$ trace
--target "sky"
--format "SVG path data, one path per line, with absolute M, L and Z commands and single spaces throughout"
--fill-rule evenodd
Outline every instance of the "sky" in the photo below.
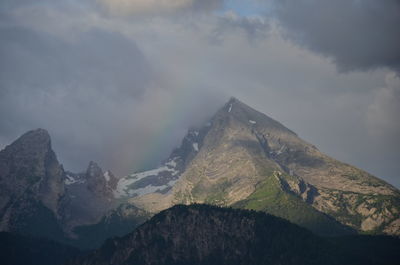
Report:
M 400 0 L 247 0 L 10 0 L 1 0 L 0 7 L 0 149 L 5 147 L 26 131 L 37 128 L 46 128 L 51 135 L 54 149 L 65 169 L 77 172 L 85 170 L 90 160 L 96 161 L 105 169 L 110 169 L 119 176 L 154 166 L 167 157 L 173 148 L 179 145 L 188 128 L 201 125 L 232 96 L 277 120 L 328 155 L 366 170 L 400 188 L 400 124 L 398 116 L 400 108 Z

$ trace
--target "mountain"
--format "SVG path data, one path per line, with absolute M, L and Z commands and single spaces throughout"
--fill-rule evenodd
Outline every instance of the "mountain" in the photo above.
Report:
M 82 254 L 82 252 L 75 248 L 52 241 L 44 239 L 40 239 L 4 232 L 0 232 L 0 263 L 6 265 L 62 265 L 69 260 Z
M 273 119 L 253 109 L 235 98 L 231 98 L 203 127 L 189 130 L 180 148 L 176 149 L 160 168 L 122 178 L 119 182 L 117 196 L 141 208 L 154 213 L 177 204 L 205 203 L 222 206 L 227 206 L 264 211 L 289 220 L 320 234 L 347 234 L 353 230 L 365 233 L 380 233 L 400 235 L 400 192 L 396 188 L 364 171 L 348 164 L 336 160 L 322 153 L 313 145 L 301 139 L 292 131 Z
M 0 226 L 0 231 L 11 231 L 26 234 L 45 236 L 49 238 L 57 239 L 62 238 L 63 232 L 57 222 L 63 218 L 63 205 L 67 203 L 67 199 L 64 184 L 64 172 L 63 168 L 59 163 L 54 152 L 51 147 L 50 137 L 47 131 L 41 129 L 37 129 L 26 133 L 10 145 L 0 152 L 0 215 L 1 219 Z
M 116 178 L 110 171 L 103 171 L 96 162 L 91 161 L 88 166 L 86 172 L 76 174 L 69 172 L 66 173 L 65 184 L 66 190 L 69 197 L 69 202 L 67 206 L 68 214 L 65 223 L 69 230 L 72 230 L 74 227 L 79 226 L 97 223 L 108 212 L 117 206 L 116 202 L 113 195 L 118 180 Z
M 270 264 L 294 264 L 298 265 L 305 264 L 350 264 L 354 265 L 377 264 L 383 265 L 396 264 L 400 255 L 400 239 L 387 237 L 373 238 L 369 237 L 323 238 L 316 236 L 309 231 L 280 218 L 260 212 L 223 208 L 206 205 L 193 205 L 189 206 L 177 205 L 156 215 L 150 220 L 131 233 L 121 238 L 114 238 L 109 240 L 99 249 L 84 257 L 71 262 L 70 265 L 100 265 L 104 264 L 123 265 L 133 264 L 138 265 L 148 265 L 152 264 L 163 265 L 184 264 L 203 265 Z
M 86 172 L 76 174 L 64 170 L 52 149 L 50 136 L 45 129 L 35 129 L 24 134 L 0 152 L 0 231 L 6 231 L 31 236 L 47 238 L 61 242 L 87 248 L 97 247 L 109 236 L 121 235 L 129 232 L 148 218 L 148 214 L 132 205 L 122 206 L 114 197 L 114 193 L 117 187 L 118 179 L 109 171 L 104 171 L 94 162 L 90 162 Z

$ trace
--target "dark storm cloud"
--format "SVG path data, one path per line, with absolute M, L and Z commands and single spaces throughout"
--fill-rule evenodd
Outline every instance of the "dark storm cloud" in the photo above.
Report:
M 286 29 L 287 36 L 295 42 L 316 52 L 331 57 L 341 71 L 374 69 L 380 67 L 387 67 L 399 72 L 400 68 L 400 0 L 283 0 L 276 0 L 274 12 L 281 25 Z
M 219 43 L 224 40 L 226 34 L 230 34 L 233 32 L 240 33 L 236 30 L 242 30 L 246 35 L 249 41 L 255 41 L 260 39 L 265 38 L 270 26 L 268 22 L 263 18 L 259 16 L 241 16 L 232 11 L 226 12 L 218 18 L 216 26 L 212 33 L 210 38 L 213 43 Z

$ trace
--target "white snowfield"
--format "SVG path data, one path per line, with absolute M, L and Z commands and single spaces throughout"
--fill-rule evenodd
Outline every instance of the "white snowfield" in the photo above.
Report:
M 134 196 L 139 196 L 158 191 L 173 186 L 177 180 L 173 180 L 166 184 L 167 185 L 157 186 L 149 185 L 145 187 L 137 189 L 130 189 L 129 186 L 138 181 L 146 177 L 150 176 L 154 176 L 159 174 L 163 172 L 169 172 L 172 176 L 176 176 L 180 173 L 176 169 L 176 163 L 175 158 L 168 161 L 162 166 L 158 168 L 147 171 L 136 173 L 125 177 L 120 179 L 114 192 L 114 196 L 117 198 L 129 197 Z
M 109 171 L 106 171 L 103 175 L 104 177 L 107 182 L 111 180 L 110 179 Z
M 138 189 L 130 191 L 129 194 L 129 195 L 134 196 L 132 195 L 141 196 L 150 193 L 161 191 L 169 187 L 171 187 L 178 181 L 176 180 L 172 180 L 165 185 L 159 186 L 155 186 L 149 185 L 143 188 Z
M 75 183 L 84 183 L 85 181 L 84 179 L 80 179 L 76 178 L 75 177 L 68 174 L 66 174 L 66 178 L 64 182 L 66 186 L 67 185 L 71 185 Z
M 256 124 L 256 121 L 252 120 L 249 120 L 249 123 L 254 124 Z
M 192 145 L 194 150 L 197 152 L 199 151 L 198 143 L 193 143 Z

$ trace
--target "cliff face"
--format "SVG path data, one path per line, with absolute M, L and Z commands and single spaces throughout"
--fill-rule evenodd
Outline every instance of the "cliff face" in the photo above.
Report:
M 39 129 L 28 132 L 23 135 L 13 143 L 0 152 L 0 210 L 1 222 L 0 229 L 12 231 L 23 229 L 35 229 L 39 225 L 41 217 L 49 222 L 52 226 L 56 226 L 57 221 L 63 217 L 62 206 L 66 202 L 64 182 L 65 174 L 63 168 L 58 162 L 56 156 L 51 147 L 50 135 L 44 129 Z
M 355 230 L 373 233 L 383 233 L 399 235 L 400 193 L 396 188 L 364 171 L 329 157 L 321 152 L 314 146 L 301 139 L 293 132 L 278 122 L 255 110 L 236 99 L 232 99 L 203 127 L 188 133 L 192 143 L 191 158 L 179 175 L 179 179 L 168 194 L 153 192 L 129 199 L 131 203 L 155 212 L 178 203 L 206 203 L 223 206 L 231 206 L 265 211 L 279 216 L 323 234 L 346 232 L 338 224 L 348 226 Z

